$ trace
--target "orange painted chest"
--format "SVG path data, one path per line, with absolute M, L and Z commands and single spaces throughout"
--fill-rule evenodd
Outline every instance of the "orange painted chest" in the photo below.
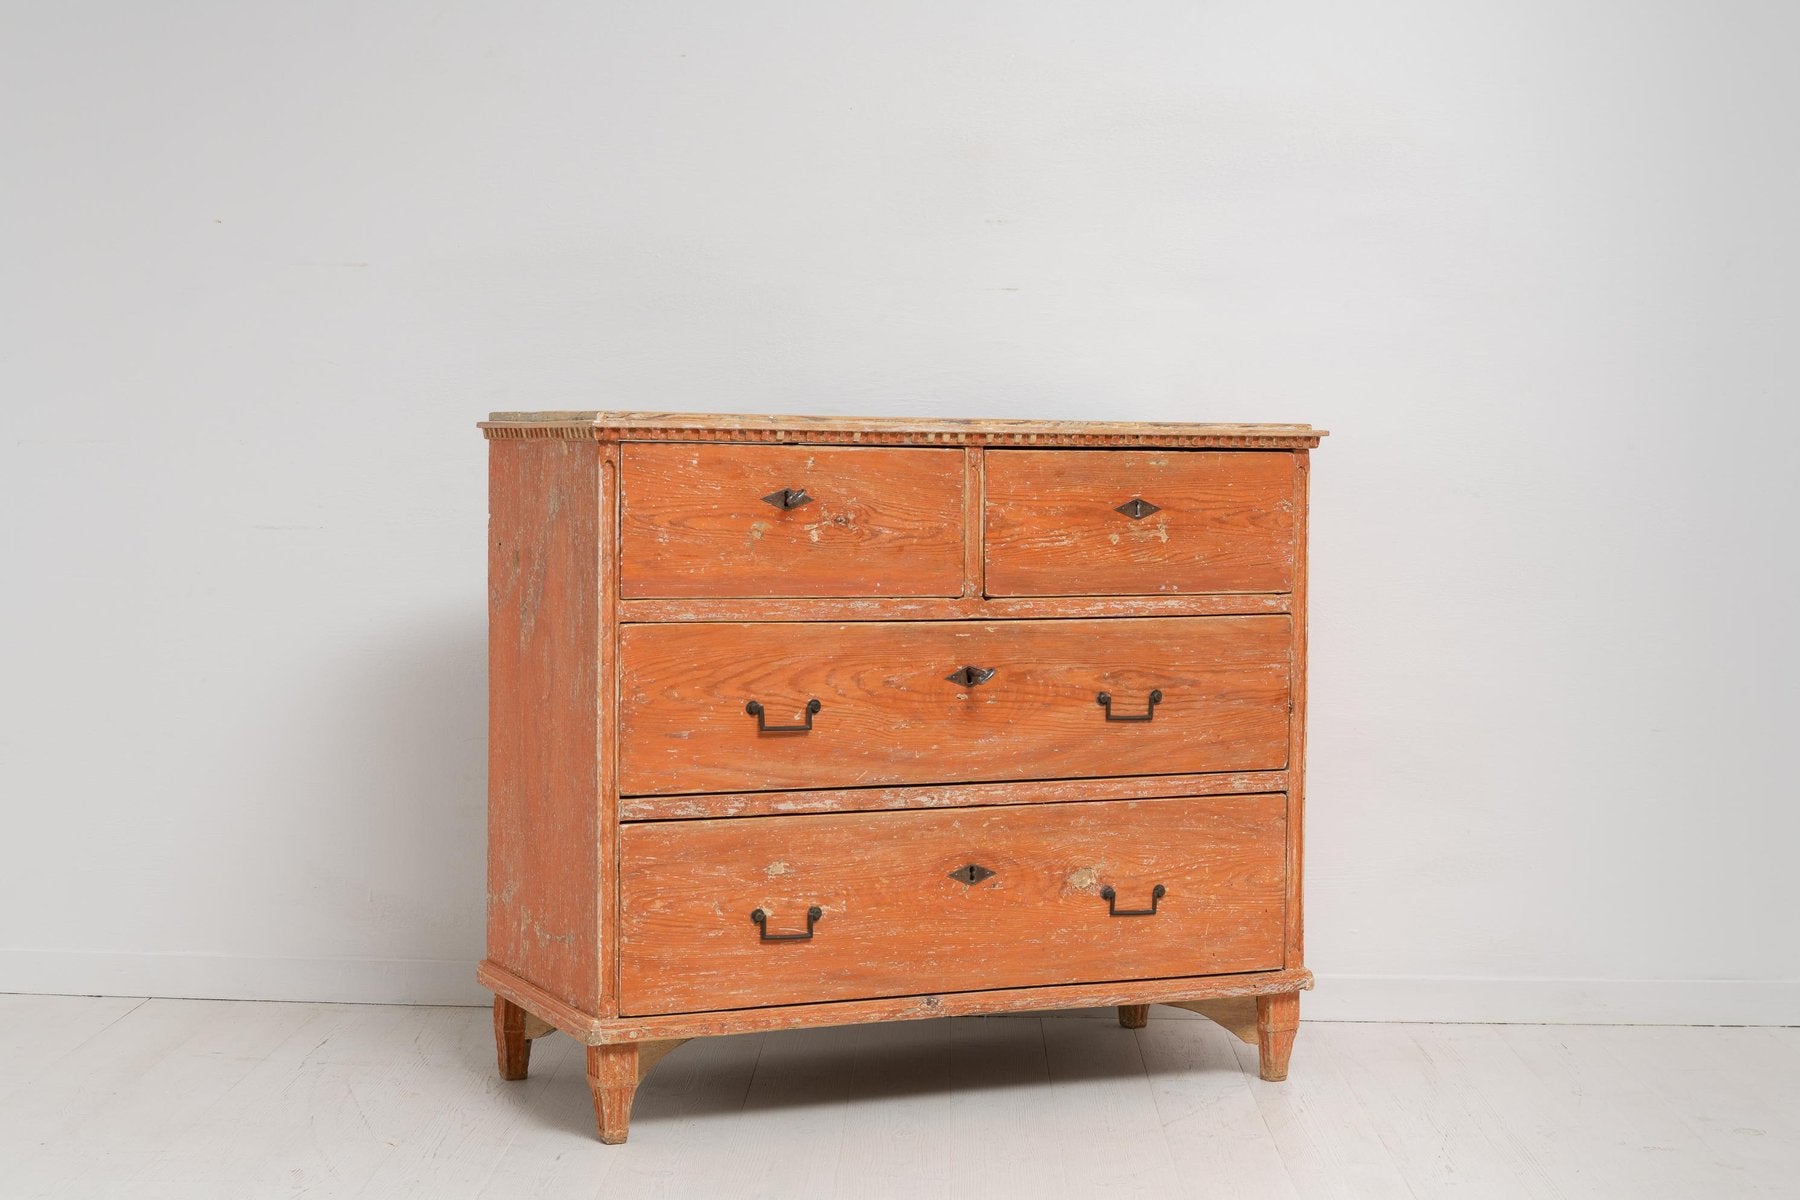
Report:
M 845 419 L 603 413 L 498 413 L 482 424 L 490 446 L 490 775 L 488 949 L 478 977 L 492 992 L 500 1072 L 522 1079 L 533 1039 L 558 1029 L 585 1042 L 601 1140 L 624 1141 L 635 1087 L 656 1060 L 692 1037 L 818 1025 L 1104 1005 L 1136 1028 L 1152 1002 L 1195 1008 L 1258 1045 L 1263 1078 L 1285 1078 L 1304 988 L 1301 909 L 1308 468 L 1322 432 L 1309 426 Z

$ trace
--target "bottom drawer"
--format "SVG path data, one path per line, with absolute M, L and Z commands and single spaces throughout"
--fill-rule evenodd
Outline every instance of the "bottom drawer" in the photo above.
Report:
M 1282 967 L 1286 856 L 1286 796 L 1263 794 L 912 811 L 641 823 L 622 829 L 620 991 L 623 1015 L 645 1015 L 981 989 L 1256 971 Z

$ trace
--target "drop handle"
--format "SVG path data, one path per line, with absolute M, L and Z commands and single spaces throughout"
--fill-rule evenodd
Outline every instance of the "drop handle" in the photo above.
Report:
M 804 488 L 784 488 L 760 498 L 765 502 L 785 511 L 790 510 L 811 502 L 814 498 L 808 495 Z
M 1160 902 L 1168 890 L 1159 882 L 1151 889 L 1151 903 L 1148 909 L 1121 909 L 1117 907 L 1115 890 L 1111 885 L 1102 886 L 1099 895 L 1109 903 L 1109 916 L 1118 917 L 1155 916 Z
M 763 942 L 787 942 L 811 940 L 814 935 L 814 926 L 822 916 L 822 908 L 816 904 L 808 908 L 806 914 L 806 931 L 797 933 L 770 934 L 767 929 L 768 913 L 760 907 L 751 911 L 750 918 L 759 928 L 759 940 Z
M 804 723 L 797 725 L 771 725 L 766 723 L 766 712 L 763 705 L 757 700 L 747 701 L 744 712 L 757 718 L 757 733 L 804 733 L 812 731 L 814 715 L 822 710 L 822 703 L 818 698 L 808 699 L 804 709 Z
M 1147 722 L 1153 720 L 1155 707 L 1163 700 L 1163 694 L 1160 689 L 1153 689 L 1148 693 L 1146 709 L 1143 714 L 1116 715 L 1112 710 L 1113 698 L 1110 693 L 1102 692 L 1097 694 L 1096 701 L 1105 711 L 1105 719 L 1110 722 Z

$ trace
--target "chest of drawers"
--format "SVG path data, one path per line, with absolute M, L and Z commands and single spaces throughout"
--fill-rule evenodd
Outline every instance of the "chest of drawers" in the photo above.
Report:
M 584 1042 L 601 1140 L 623 1142 L 636 1085 L 655 1061 L 691 1037 L 820 1025 L 1106 1005 L 1134 1029 L 1154 1002 L 1193 1008 L 1257 1045 L 1262 1077 L 1284 1079 L 1304 988 L 1301 909 L 1308 454 L 1324 433 L 1306 426 L 845 419 L 604 413 L 499 413 L 483 424 L 490 450 L 490 792 L 487 956 L 478 977 L 492 992 L 500 1073 L 524 1078 L 532 1039 L 558 1029 Z

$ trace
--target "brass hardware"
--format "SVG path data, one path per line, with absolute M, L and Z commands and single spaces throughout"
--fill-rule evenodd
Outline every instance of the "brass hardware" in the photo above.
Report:
M 1159 506 L 1146 501 L 1141 498 L 1133 498 L 1113 510 L 1135 520 L 1140 519 L 1160 510 Z
M 949 877 L 965 884 L 971 886 L 995 875 L 995 871 L 975 863 L 970 863 L 949 873 Z
M 984 668 L 979 666 L 967 665 L 945 677 L 949 681 L 965 687 L 972 687 L 987 682 L 996 674 L 996 668 Z
M 813 500 L 804 489 L 784 488 L 760 498 L 765 502 L 785 511 L 796 508 Z
M 764 707 L 759 701 L 751 700 L 745 705 L 745 712 L 757 718 L 758 733 L 775 732 L 779 733 L 792 732 L 810 732 L 813 727 L 813 716 L 822 710 L 822 703 L 816 698 L 812 698 L 806 703 L 804 724 L 796 725 L 767 725 Z
M 758 908 L 752 911 L 750 918 L 759 928 L 759 939 L 764 942 L 782 942 L 810 940 L 814 935 L 814 925 L 822 916 L 822 909 L 814 904 L 807 909 L 807 927 L 804 933 L 770 934 L 767 930 L 768 915 L 764 909 Z
M 1105 709 L 1105 720 L 1116 722 L 1147 722 L 1153 719 L 1155 706 L 1163 700 L 1163 693 L 1159 689 L 1150 691 L 1147 700 L 1146 712 L 1141 715 L 1114 715 L 1111 707 L 1113 698 L 1106 692 L 1097 693 L 1097 703 Z
M 1151 890 L 1152 902 L 1148 909 L 1120 909 L 1116 907 L 1116 892 L 1109 884 L 1100 889 L 1100 897 L 1108 901 L 1110 916 L 1119 917 L 1155 916 L 1160 901 L 1166 894 L 1166 887 L 1158 882 Z

